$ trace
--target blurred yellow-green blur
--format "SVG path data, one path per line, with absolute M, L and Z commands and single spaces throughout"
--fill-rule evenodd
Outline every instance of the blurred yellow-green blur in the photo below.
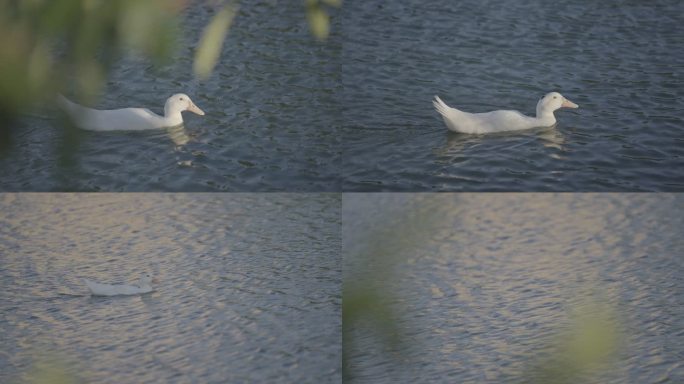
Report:
M 0 112 L 1 130 L 7 129 L 7 123 L 41 102 L 53 100 L 56 92 L 67 90 L 81 100 L 92 101 L 101 90 L 113 59 L 124 54 L 135 54 L 144 56 L 159 64 L 168 60 L 179 30 L 179 14 L 190 4 L 190 0 L 121 0 L 113 1 L 91 0 L 30 0 L 22 1 L 0 0 Z M 238 9 L 237 1 L 212 1 L 213 5 L 220 9 L 208 23 L 199 41 L 195 55 L 194 74 L 199 78 L 206 78 L 216 65 L 224 40 Z M 304 5 L 312 33 L 317 39 L 325 40 L 329 33 L 329 18 L 326 7 L 341 5 L 339 0 L 305 0 Z

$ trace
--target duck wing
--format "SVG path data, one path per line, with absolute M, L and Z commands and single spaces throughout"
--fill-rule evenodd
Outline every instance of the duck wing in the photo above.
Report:
M 533 128 L 539 125 L 536 120 L 517 111 L 511 110 L 500 110 L 483 113 L 472 114 L 473 122 L 483 131 L 479 133 L 492 133 L 519 130 Z
M 81 128 L 88 130 L 101 131 L 134 130 L 140 130 L 160 128 L 164 127 L 164 118 L 155 114 L 148 109 L 138 108 L 124 108 L 126 109 L 106 110 L 89 110 L 81 121 Z
M 140 130 L 162 128 L 166 126 L 164 117 L 160 116 L 145 108 L 128 108 L 109 110 L 99 110 L 86 107 L 73 102 L 62 95 L 58 95 L 57 101 L 60 108 L 66 112 L 78 127 L 85 130 L 100 131 L 131 130 Z

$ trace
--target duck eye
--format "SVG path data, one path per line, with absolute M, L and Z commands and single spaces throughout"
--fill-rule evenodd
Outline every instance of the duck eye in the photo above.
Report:
M 184 101 L 183 97 L 180 97 L 181 102 L 183 99 Z
M 557 97 L 555 96 L 552 98 L 557 99 Z

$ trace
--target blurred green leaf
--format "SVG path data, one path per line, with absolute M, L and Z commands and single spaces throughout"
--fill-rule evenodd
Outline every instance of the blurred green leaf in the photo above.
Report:
M 307 15 L 311 31 L 315 37 L 322 40 L 326 39 L 329 35 L 329 17 L 325 11 L 319 7 L 313 7 L 308 10 Z
M 207 79 L 212 72 L 220 56 L 223 43 L 234 18 L 237 12 L 237 6 L 231 4 L 227 4 L 217 13 L 205 29 L 196 52 L 193 67 L 194 72 L 200 79 Z
M 34 48 L 30 55 L 27 69 L 27 73 L 29 84 L 33 87 L 32 91 L 37 91 L 41 84 L 47 83 L 49 80 L 49 74 L 52 63 L 52 59 L 50 54 L 50 50 L 44 42 L 39 42 Z
M 65 360 L 61 359 L 58 353 L 41 351 L 34 356 L 36 360 L 28 370 L 22 381 L 23 382 L 35 384 L 69 384 L 80 383 L 81 381 L 69 371 L 73 370 L 73 366 L 67 363 Z
M 581 382 L 583 377 L 594 374 L 599 368 L 607 366 L 615 356 L 622 339 L 622 332 L 615 311 L 609 304 L 598 301 L 589 302 L 572 308 L 574 312 L 570 317 L 570 325 L 558 334 L 550 345 L 551 352 L 543 359 L 536 362 L 532 369 L 526 374 L 525 381 L 532 383 L 551 383 L 560 384 Z
M 339 7 L 341 6 L 342 2 L 341 0 L 322 0 L 324 3 L 330 6 Z
M 78 67 L 78 74 L 75 83 L 79 92 L 83 99 L 90 101 L 92 101 L 99 92 L 105 80 L 105 78 L 102 67 L 94 60 L 82 60 Z
M 130 0 L 108 1 L 84 0 L 36 0 L 14 1 L 0 0 L 0 65 L 0 112 L 5 120 L 12 119 L 38 102 L 51 99 L 56 92 L 67 89 L 92 95 L 99 92 L 105 80 L 109 64 L 124 50 L 133 50 L 155 60 L 169 56 L 171 42 L 175 41 L 176 16 L 187 0 Z
M 334 7 L 338 7 L 341 6 L 341 0 L 306 0 L 307 19 L 312 33 L 318 40 L 324 40 L 328 38 L 330 31 L 330 17 L 324 8 L 323 4 Z
M 416 251 L 431 238 L 431 235 L 444 225 L 445 212 L 441 210 L 439 200 L 446 196 L 416 196 L 412 199 L 407 200 L 401 209 L 393 212 L 387 210 L 384 216 L 368 226 L 365 231 L 359 231 L 350 243 L 359 244 L 359 248 L 354 251 L 345 250 L 344 257 L 353 260 L 364 260 L 366 267 L 355 271 L 343 280 L 343 377 L 345 381 L 351 380 L 355 373 L 350 369 L 349 353 L 356 341 L 354 330 L 358 328 L 363 333 L 369 333 L 378 338 L 382 346 L 398 352 L 393 358 L 400 358 L 401 354 L 416 346 L 406 342 L 406 338 L 399 326 L 402 315 L 406 310 L 397 298 L 395 293 L 387 289 L 394 280 L 401 279 L 395 273 L 395 266 L 404 262 L 406 255 Z M 374 225 L 381 221 L 383 225 Z
M 76 100 L 91 99 L 101 92 L 111 65 L 119 57 L 130 52 L 143 55 L 158 65 L 171 56 L 179 27 L 179 13 L 189 5 L 191 0 L 24 0 L 20 1 L 0 0 L 0 93 L 0 117 L 3 123 L 0 129 L 5 144 L 9 142 L 11 121 L 40 102 L 53 100 L 56 92 L 73 93 Z M 207 78 L 215 67 L 220 57 L 222 46 L 237 11 L 237 0 L 223 7 L 206 27 L 196 52 L 193 72 L 200 78 Z M 341 0 L 306 0 L 307 14 L 313 35 L 320 40 L 329 35 L 329 17 L 324 7 L 338 7 Z

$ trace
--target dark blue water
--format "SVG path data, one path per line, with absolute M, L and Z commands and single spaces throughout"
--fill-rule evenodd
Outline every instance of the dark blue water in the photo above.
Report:
M 0 190 L 12 191 L 339 191 L 339 169 L 340 143 L 337 131 L 340 121 L 332 92 L 339 84 L 339 28 L 333 26 L 331 39 L 324 43 L 317 42 L 309 32 L 303 4 L 270 2 L 242 4 L 224 45 L 220 61 L 211 77 L 205 81 L 197 81 L 192 74 L 194 51 L 203 29 L 215 13 L 209 3 L 200 2 L 190 6 L 181 18 L 183 31 L 177 42 L 177 50 L 168 65 L 155 67 L 145 60 L 127 57 L 112 64 L 113 71 L 96 108 L 145 107 L 162 114 L 165 101 L 171 94 L 186 92 L 207 115 L 201 117 L 186 112 L 184 131 L 127 132 L 105 133 L 66 130 L 51 110 L 37 111 L 19 122 L 9 152 L 2 152 L 0 159 Z
M 341 374 L 341 310 L 340 195 L 330 194 L 0 194 L 0 360 L 0 383 L 81 383 L 152 383 L 301 382 L 337 383 Z M 135 281 L 144 270 L 160 279 L 152 294 L 120 297 L 91 297 L 81 278 L 107 283 Z
M 359 1 L 344 4 L 342 71 L 342 102 L 344 127 L 343 189 L 347 191 L 430 191 L 434 190 L 471 191 L 684 191 L 684 52 L 684 3 L 674 0 L 617 2 L 613 1 L 463 1 L 410 0 L 385 2 Z M 449 133 L 431 104 L 432 95 L 439 95 L 449 104 L 474 113 L 507 108 L 534 115 L 538 97 L 555 89 L 581 106 L 578 110 L 557 112 L 558 125 L 553 129 L 484 136 L 473 136 Z
M 369 383 L 550 383 L 678 383 L 684 381 L 684 241 L 680 233 L 684 222 L 684 195 L 670 194 L 345 194 L 343 204 L 344 291 L 363 285 L 370 296 L 382 295 L 372 308 L 383 302 L 391 308 L 391 317 L 378 319 L 369 308 L 352 324 L 344 323 L 348 382 Z M 563 382 L 562 373 L 572 373 L 572 363 L 582 357 L 600 363 Z M 562 352 L 582 340 L 589 348 L 584 354 Z M 380 331 L 390 329 L 399 335 L 399 344 L 391 345 Z M 561 367 L 552 378 L 540 379 L 540 368 Z M 604 322 L 587 321 L 587 314 L 612 320 Z M 612 350 L 601 358 L 591 354 L 598 350 Z

